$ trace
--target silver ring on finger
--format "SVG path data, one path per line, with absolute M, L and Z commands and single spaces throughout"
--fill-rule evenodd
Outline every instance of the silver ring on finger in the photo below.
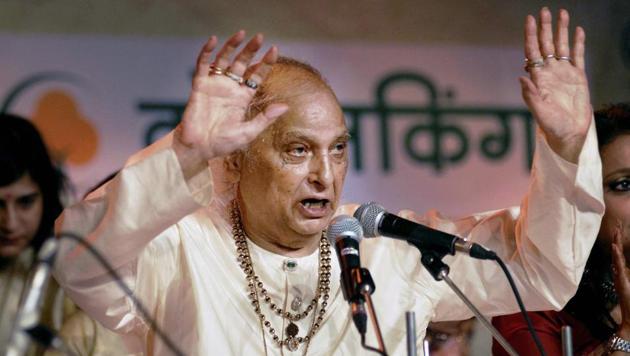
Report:
M 243 77 L 240 76 L 235 74 L 228 70 L 227 70 L 224 72 L 225 76 L 226 76 L 235 81 L 239 84 L 243 84 L 244 80 Z
M 211 65 L 209 69 L 208 75 L 223 75 L 225 72 L 220 68 L 214 65 Z
M 548 54 L 550 55 L 546 55 L 544 59 L 545 60 L 555 59 L 557 57 L 553 54 Z
M 259 85 L 257 82 L 250 78 L 249 78 L 244 81 L 245 86 L 249 87 L 251 89 L 255 90 L 257 89 Z
M 560 60 L 558 61 L 562 60 L 570 62 L 572 62 L 572 58 L 569 56 L 555 56 L 555 59 Z

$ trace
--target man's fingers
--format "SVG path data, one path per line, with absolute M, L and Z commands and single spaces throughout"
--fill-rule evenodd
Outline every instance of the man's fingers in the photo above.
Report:
M 531 79 L 525 76 L 519 77 L 519 82 L 521 86 L 522 92 L 522 96 L 529 108 L 533 108 L 540 100 L 538 89 L 534 83 Z
M 542 64 L 542 57 L 540 50 L 536 20 L 533 16 L 529 15 L 526 18 L 524 29 L 524 35 L 525 39 L 524 44 L 524 49 L 526 61 L 526 69 L 530 74 L 532 78 L 536 78 L 537 73 L 540 69 L 539 65 Z M 533 65 L 534 63 L 538 63 L 537 66 Z
M 563 9 L 561 9 L 558 14 L 557 21 L 557 26 L 556 33 L 554 37 L 555 42 L 555 55 L 559 57 L 570 57 L 569 42 L 569 15 L 567 11 Z
M 223 46 L 219 52 L 213 64 L 217 67 L 222 69 L 226 69 L 229 65 L 230 61 L 230 57 L 235 50 L 240 46 L 245 37 L 245 30 L 240 30 L 230 37 Z
M 525 29 L 524 33 L 525 39 L 525 44 L 524 48 L 525 52 L 525 57 L 530 60 L 533 60 L 541 58 L 540 49 L 538 39 L 536 20 L 532 15 L 527 15 L 525 23 Z
M 197 74 L 207 75 L 209 69 L 210 63 L 210 59 L 212 52 L 216 46 L 217 42 L 217 37 L 213 35 L 208 40 L 204 45 L 201 50 L 197 58 L 196 66 L 196 70 Z
M 230 65 L 229 70 L 234 74 L 239 76 L 243 76 L 247 68 L 259 49 L 261 48 L 263 41 L 263 35 L 259 33 L 252 38 L 239 53 L 235 58 L 233 63 Z
M 267 106 L 263 112 L 263 115 L 268 119 L 274 119 L 274 120 L 288 111 L 289 107 L 288 105 L 279 103 L 274 103 L 276 104 L 271 104 Z
M 253 73 L 257 72 L 259 69 L 263 64 L 262 62 L 259 62 L 249 66 L 243 75 L 244 78 L 250 78 L 253 80 L 258 80 L 257 83 L 260 83 L 260 76 L 255 76 L 257 77 L 252 78 Z
M 276 46 L 272 46 L 266 53 L 263 57 L 260 62 L 248 68 L 243 77 L 250 80 L 254 81 L 258 86 L 262 83 L 271 71 L 273 64 L 277 61 L 278 55 L 278 50 Z
M 552 15 L 547 7 L 543 7 L 540 12 L 540 21 L 538 31 L 538 39 L 542 56 L 546 58 L 546 57 L 555 55 L 555 48 L 553 40 Z
M 585 33 L 583 27 L 577 26 L 575 30 L 574 41 L 572 48 L 572 55 L 573 61 L 577 68 L 584 70 L 585 66 L 584 54 L 585 50 Z
M 289 107 L 285 104 L 276 103 L 268 105 L 268 106 L 251 120 L 242 123 L 241 130 L 242 135 L 250 142 L 253 140 L 263 131 L 277 119 L 282 115 L 288 111 Z

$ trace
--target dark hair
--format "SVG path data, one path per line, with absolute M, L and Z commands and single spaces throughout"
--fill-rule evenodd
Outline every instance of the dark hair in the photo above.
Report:
M 600 149 L 604 146 L 610 143 L 617 137 L 624 134 L 630 134 L 630 103 L 615 103 L 617 104 L 612 104 L 600 110 L 595 111 L 594 115 L 599 145 Z
M 602 250 L 596 245 L 591 252 L 588 260 L 576 294 L 565 306 L 564 310 L 582 322 L 590 332 L 592 336 L 602 341 L 607 340 L 617 329 L 617 325 L 609 312 L 618 304 L 618 299 L 615 291 L 611 267 L 610 257 L 602 252 Z
M 31 246 L 38 250 L 43 242 L 53 231 L 54 220 L 62 212 L 62 205 L 60 197 L 65 181 L 63 173 L 53 164 L 40 134 L 30 121 L 15 115 L 0 112 L 0 168 L 0 186 L 8 186 L 27 174 L 37 184 L 42 193 L 43 209 L 42 217 L 36 234 L 31 242 Z

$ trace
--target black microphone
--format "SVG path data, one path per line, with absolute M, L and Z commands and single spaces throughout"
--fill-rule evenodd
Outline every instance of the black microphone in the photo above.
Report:
M 354 215 L 360 222 L 366 237 L 384 236 L 404 240 L 421 249 L 425 249 L 444 254 L 449 254 L 453 255 L 457 252 L 463 252 L 475 258 L 495 260 L 497 256 L 493 251 L 487 249 L 480 245 L 461 238 L 451 234 L 434 229 L 387 212 L 383 207 L 373 201 L 362 205 L 357 209 Z
M 341 271 L 341 284 L 344 297 L 350 304 L 351 308 L 353 321 L 360 333 L 365 335 L 367 328 L 367 315 L 364 304 L 365 299 L 360 290 L 359 286 L 362 280 L 359 250 L 359 244 L 363 236 L 363 232 L 360 223 L 353 217 L 346 215 L 339 215 L 332 220 L 327 229 L 327 237 L 331 243 L 335 247 L 336 253 L 340 263 Z

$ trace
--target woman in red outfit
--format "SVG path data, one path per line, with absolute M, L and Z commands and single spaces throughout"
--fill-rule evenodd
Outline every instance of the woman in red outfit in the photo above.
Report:
M 612 341 L 615 336 L 622 339 L 616 349 L 624 346 L 624 339 L 630 344 L 630 284 L 627 275 L 629 270 L 625 261 L 630 261 L 630 104 L 617 104 L 595 113 L 595 119 L 602 162 L 604 194 L 606 211 L 597 241 L 591 253 L 577 293 L 561 311 L 545 311 L 528 313 L 548 355 L 561 355 L 561 326 L 568 325 L 572 327 L 573 344 L 575 355 L 600 355 L 609 353 Z M 494 318 L 493 323 L 520 355 L 534 355 L 538 352 L 523 317 L 519 313 Z M 493 347 L 493 355 L 508 355 L 495 340 Z M 617 275 L 615 271 L 625 271 L 627 273 Z M 617 350 L 620 355 L 625 353 Z

